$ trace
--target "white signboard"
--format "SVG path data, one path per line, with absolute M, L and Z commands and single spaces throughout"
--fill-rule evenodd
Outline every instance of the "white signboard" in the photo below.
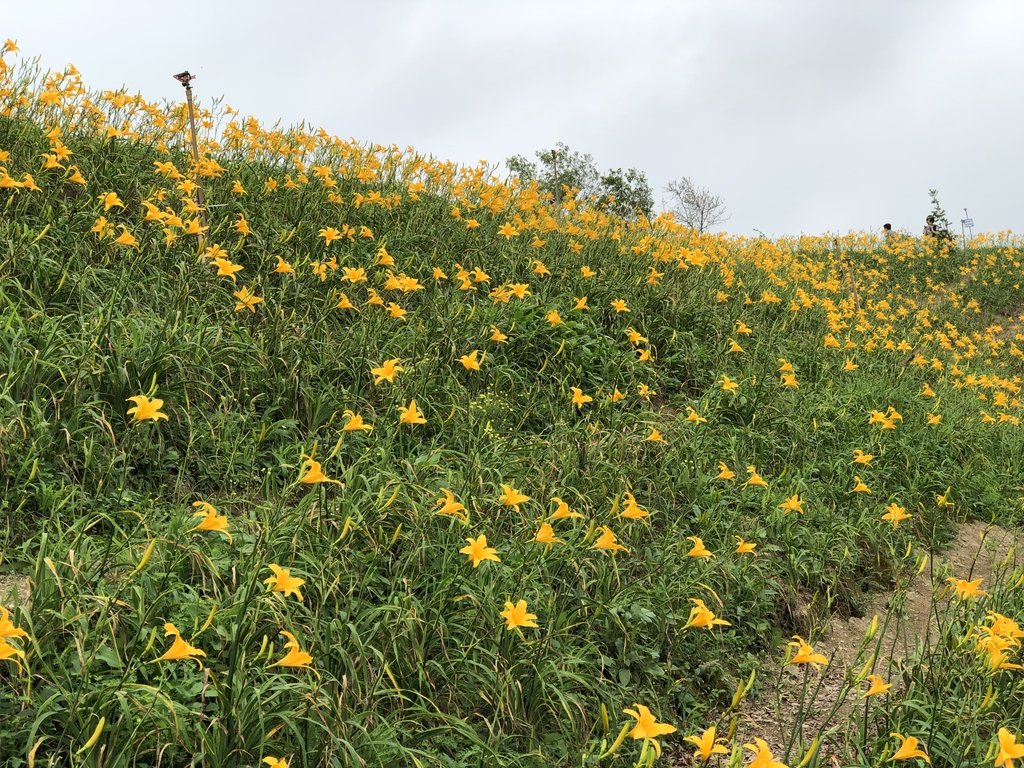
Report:
M 968 218 L 961 220 L 962 226 L 969 228 L 974 228 L 974 223 L 973 218 Z

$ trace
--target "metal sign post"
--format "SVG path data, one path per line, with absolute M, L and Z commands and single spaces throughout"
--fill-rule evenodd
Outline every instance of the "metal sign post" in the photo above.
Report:
M 186 70 L 172 77 L 182 84 L 186 92 L 190 126 L 190 132 L 194 164 L 198 179 L 198 169 L 200 158 L 197 136 L 191 81 L 196 77 Z M 208 224 L 205 201 L 205 196 L 202 188 L 197 179 L 195 201 L 200 210 L 200 221 L 203 228 L 207 228 Z M 200 232 L 200 245 L 205 239 L 204 234 Z
M 965 253 L 967 248 L 966 243 L 966 233 L 968 229 L 973 230 L 974 223 L 973 219 L 970 217 L 966 208 L 964 208 L 965 218 L 961 219 L 963 249 Z M 972 238 L 973 236 L 973 231 L 972 232 Z

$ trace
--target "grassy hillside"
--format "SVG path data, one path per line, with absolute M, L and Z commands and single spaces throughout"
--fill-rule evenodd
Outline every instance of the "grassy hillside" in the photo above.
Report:
M 656 757 L 650 739 L 616 737 L 640 704 L 679 730 L 657 740 L 672 745 L 708 726 L 765 655 L 830 612 L 858 615 L 866 592 L 886 587 L 968 516 L 1015 525 L 1023 508 L 1021 251 L 1013 239 L 979 241 L 965 254 L 913 239 L 885 245 L 861 235 L 772 241 L 693 233 L 668 220 L 623 222 L 571 197 L 557 210 L 534 189 L 412 153 L 201 111 L 203 161 L 195 166 L 187 155 L 184 115 L 122 93 L 88 93 L 74 72 L 40 74 L 8 53 L 0 86 L 0 575 L 28 578 L 28 599 L 4 601 L 12 610 L 0 662 L 0 753 L 8 765 L 254 765 L 271 756 L 299 765 L 626 765 Z M 911 516 L 895 526 L 894 505 Z

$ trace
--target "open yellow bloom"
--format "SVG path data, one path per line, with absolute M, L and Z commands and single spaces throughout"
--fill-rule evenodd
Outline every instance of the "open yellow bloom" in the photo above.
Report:
M 866 697 L 887 693 L 891 688 L 891 684 L 886 682 L 879 674 L 870 674 L 867 678 L 870 684 L 869 689 L 863 694 Z
M 667 442 L 656 428 L 652 428 L 650 434 L 643 440 L 646 442 L 653 442 L 658 443 L 667 444 Z
M 713 755 L 720 754 L 728 754 L 729 750 L 725 745 L 721 739 L 716 739 L 716 730 L 715 726 L 711 726 L 704 731 L 700 736 L 694 735 L 685 736 L 684 740 L 694 745 L 695 749 L 695 757 L 704 763 L 708 762 Z
M 767 487 L 767 483 L 758 473 L 754 465 L 747 466 L 748 478 L 745 482 L 745 486 L 752 486 Z
M 628 327 L 626 331 L 628 341 L 636 346 L 642 343 L 649 343 L 649 339 L 641 334 L 639 331 L 632 327 Z
M 898 761 L 911 760 L 919 757 L 929 764 L 931 763 L 929 756 L 923 750 L 918 747 L 919 742 L 917 738 L 912 736 L 906 736 L 895 732 L 890 735 L 900 740 L 900 746 L 896 752 L 890 759 L 890 761 Z
M 716 626 L 731 626 L 731 623 L 723 619 L 717 617 L 706 605 L 702 599 L 698 598 L 690 598 L 690 602 L 693 603 L 687 622 L 682 629 L 692 627 L 703 628 L 711 630 Z
M 123 209 L 125 207 L 123 202 L 115 192 L 108 192 L 98 196 L 98 200 L 103 203 L 104 211 L 108 211 L 112 207 L 116 206 Z
M 427 422 L 423 413 L 419 410 L 415 399 L 412 399 L 408 406 L 397 406 L 400 413 L 399 423 L 403 424 L 426 424 Z
M 354 413 L 350 410 L 345 410 L 343 416 L 347 418 L 347 421 L 341 430 L 345 432 L 361 431 L 370 432 L 373 430 L 373 426 L 365 422 L 361 415 Z
M 538 530 L 533 539 L 535 542 L 548 545 L 549 549 L 551 545 L 565 542 L 555 536 L 553 528 L 549 522 L 542 522 Z
M 195 501 L 192 505 L 196 510 L 193 516 L 204 518 L 191 530 L 198 531 L 222 532 L 227 535 L 229 540 L 231 539 L 228 529 L 229 522 L 227 516 L 219 514 L 217 509 L 207 502 L 203 501 Z
M 114 240 L 115 244 L 129 247 L 138 248 L 138 241 L 128 230 L 124 225 L 119 225 L 119 227 L 122 231 L 120 235 Z
M 886 513 L 882 515 L 882 519 L 891 523 L 894 528 L 898 527 L 901 521 L 911 518 L 911 515 L 906 512 L 905 508 L 895 502 L 891 502 L 886 508 Z
M 855 485 L 852 491 L 854 493 L 858 493 L 871 494 L 872 492 L 869 486 L 864 483 L 858 475 L 854 475 L 854 481 Z
M 296 638 L 293 634 L 285 630 L 281 630 L 281 634 L 286 637 L 285 647 L 288 649 L 284 656 L 269 666 L 273 667 L 307 668 L 312 664 L 313 658 L 309 653 L 302 651 Z
M 90 231 L 102 239 L 107 237 L 112 233 L 113 227 L 104 216 L 99 216 Z
M 4 640 L 18 638 L 28 638 L 29 636 L 27 632 L 21 628 L 14 625 L 10 618 L 8 610 L 2 605 L 0 605 L 0 640 Z
M 550 500 L 556 504 L 556 509 L 551 515 L 549 519 L 553 521 L 568 518 L 582 518 L 583 515 L 570 509 L 567 503 L 558 497 L 552 497 Z
M 305 583 L 304 579 L 297 577 L 293 577 L 288 569 L 280 567 L 277 563 L 272 563 L 267 567 L 272 571 L 273 575 L 265 579 L 264 582 L 272 592 L 280 592 L 286 597 L 293 594 L 300 602 L 304 599 L 299 588 Z
M 516 604 L 506 601 L 504 610 L 500 614 L 506 621 L 506 629 L 527 628 L 538 628 L 537 619 L 537 615 L 528 612 L 526 600 L 519 600 Z
M 468 354 L 464 355 L 459 358 L 459 362 L 463 365 L 466 370 L 475 371 L 480 371 L 482 360 L 478 358 L 480 351 L 478 350 L 474 350 Z
M 13 661 L 16 666 L 21 670 L 21 664 L 18 659 L 25 660 L 24 652 L 8 643 L 6 639 L 0 637 L 0 661 Z
M 777 507 L 786 513 L 793 512 L 800 514 L 804 513 L 803 505 L 805 502 L 799 499 L 799 494 L 794 494 L 781 504 Z
M 736 535 L 737 546 L 734 552 L 740 554 L 754 553 L 757 544 L 753 542 L 748 542 L 742 537 Z
M 874 459 L 874 455 L 866 453 L 860 449 L 855 449 L 853 453 L 853 463 L 867 465 Z
M 619 551 L 623 551 L 628 552 L 625 546 L 618 543 L 616 536 L 608 526 L 603 526 L 599 529 L 601 533 L 594 545 L 595 549 L 612 552 L 613 554 Z
M 321 463 L 311 458 L 308 458 L 303 461 L 302 468 L 303 473 L 299 481 L 302 484 L 309 484 L 332 483 L 342 486 L 342 482 L 338 480 L 329 478 L 322 470 Z
M 463 522 L 468 522 L 468 517 L 465 506 L 461 503 L 457 501 L 452 491 L 445 488 L 440 488 L 442 495 L 436 502 L 438 508 L 437 513 L 442 515 L 454 517 Z
M 179 631 L 174 624 L 169 622 L 164 624 L 165 636 L 173 636 L 174 639 L 170 648 L 161 656 L 155 661 L 186 660 L 191 659 L 196 661 L 200 668 L 203 666 L 198 657 L 206 657 L 205 652 L 198 648 L 191 645 L 182 639 Z
M 647 518 L 650 514 L 647 510 L 640 506 L 631 492 L 627 491 L 624 495 L 623 500 L 623 508 L 619 515 L 621 518 L 637 520 Z
M 748 764 L 747 768 L 788 768 L 785 764 L 775 760 L 773 753 L 768 744 L 761 738 L 755 737 L 753 745 L 749 743 L 744 744 L 744 748 L 752 752 L 754 758 L 752 762 Z
M 970 581 L 949 576 L 946 580 L 955 590 L 959 599 L 965 600 L 989 594 L 985 590 L 981 589 L 982 578 L 975 579 Z
M 706 548 L 701 538 L 697 536 L 688 536 L 687 539 L 691 541 L 693 546 L 687 553 L 689 557 L 696 558 L 700 558 L 708 560 L 714 557 L 713 553 Z
M 467 555 L 472 564 L 473 568 L 477 568 L 481 562 L 488 561 L 500 562 L 500 558 L 497 553 L 496 549 L 487 546 L 487 540 L 485 535 L 481 534 L 476 539 L 466 538 L 467 545 L 459 550 L 460 553 Z
M 332 242 L 341 238 L 342 236 L 341 232 L 336 228 L 332 227 L 327 227 L 319 230 L 319 236 L 323 238 L 325 242 L 325 245 L 329 246 Z
M 217 276 L 228 276 L 234 283 L 236 280 L 235 274 L 243 269 L 242 265 L 234 263 L 227 259 L 222 258 L 218 258 L 213 260 L 213 265 L 217 267 Z
M 128 401 L 136 404 L 126 412 L 129 415 L 134 415 L 134 420 L 137 421 L 168 419 L 168 416 L 160 410 L 164 403 L 162 399 L 156 398 L 151 399 L 144 395 L 139 395 L 128 398 Z
M 239 290 L 232 293 L 238 300 L 235 306 L 235 311 L 238 312 L 247 309 L 252 313 L 255 313 L 257 304 L 263 302 L 263 298 L 255 295 L 249 287 L 245 286 Z
M 993 634 L 989 634 L 979 638 L 976 643 L 977 650 L 986 654 L 985 661 L 989 670 L 994 672 L 998 670 L 1022 670 L 1024 666 L 1010 661 L 1007 651 L 1020 646 L 1019 640 Z
M 371 368 L 370 371 L 374 378 L 374 384 L 378 386 L 381 382 L 386 381 L 393 383 L 396 375 L 406 369 L 400 363 L 399 357 L 387 360 L 378 367 Z
M 658 737 L 674 733 L 677 728 L 669 724 L 657 722 L 656 718 L 646 706 L 635 704 L 635 709 L 629 709 L 623 710 L 624 714 L 628 714 L 636 720 L 636 724 L 630 732 L 630 737 L 636 740 L 643 740 L 649 742 L 654 748 L 657 755 L 661 756 L 661 749 Z
M 593 401 L 592 397 L 583 393 L 581 389 L 577 387 L 571 387 L 572 396 L 571 400 L 572 404 L 577 406 L 581 410 L 582 406 Z
M 506 484 L 501 484 L 500 487 L 502 492 L 501 503 L 505 506 L 512 506 L 518 513 L 520 504 L 530 501 L 530 497 L 511 486 Z
M 1015 768 L 1015 760 L 1020 759 L 1024 759 L 1024 743 L 1017 743 L 1017 736 L 1004 727 L 1000 727 L 997 734 L 998 751 L 993 764 L 996 768 Z
M 796 652 L 790 660 L 789 664 L 809 664 L 816 667 L 828 663 L 828 658 L 820 653 L 816 653 L 811 645 L 798 635 L 795 635 L 788 645 L 794 648 Z
M 367 277 L 365 268 L 357 267 L 359 268 L 342 267 L 342 271 L 344 275 L 344 279 L 353 284 L 367 281 Z

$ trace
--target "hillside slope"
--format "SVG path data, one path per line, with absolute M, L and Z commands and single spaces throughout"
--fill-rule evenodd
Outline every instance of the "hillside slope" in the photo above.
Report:
M 1022 254 L 1014 241 L 977 242 L 967 255 L 911 239 L 886 246 L 862 236 L 777 241 L 694 234 L 669 220 L 623 222 L 570 197 L 558 210 L 533 189 L 416 154 L 204 112 L 203 160 L 194 168 L 185 149 L 184 116 L 122 93 L 89 94 L 73 71 L 52 75 L 10 65 L 0 72 L 0 510 L 0 572 L 29 578 L 30 598 L 13 609 L 0 674 L 0 754 L 17 764 L 244 765 L 288 755 L 295 765 L 549 765 L 594 760 L 640 703 L 684 733 L 695 733 L 782 638 L 808 629 L 807 615 L 858 615 L 867 591 L 885 587 L 966 517 L 1016 524 L 1022 511 L 1022 337 L 1013 308 L 1021 305 Z M 647 743 L 638 738 L 615 755 L 635 760 Z

